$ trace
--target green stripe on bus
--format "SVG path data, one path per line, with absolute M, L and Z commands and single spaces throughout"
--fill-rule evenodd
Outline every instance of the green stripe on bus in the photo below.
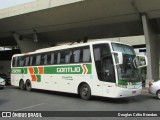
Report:
M 81 65 L 77 65 L 61 66 L 54 66 L 44 67 L 44 74 L 92 74 L 92 65 L 90 64 L 84 64 L 83 66 Z M 11 73 L 14 74 L 23 74 L 21 73 L 26 74 L 28 74 L 28 69 L 27 67 L 25 68 L 12 68 L 12 69 Z M 34 71 L 34 74 L 38 74 L 39 73 L 38 68 L 39 67 L 33 67 Z
M 76 65 L 72 66 L 61 66 L 47 67 L 44 68 L 44 74 L 83 74 L 84 71 L 81 65 Z M 92 65 L 88 64 L 86 66 L 88 72 L 85 74 L 91 74 L 91 66 Z
M 41 75 L 36 75 L 37 79 L 37 82 L 41 82 Z
M 88 70 L 87 74 L 91 74 L 92 72 L 92 68 L 91 64 L 86 64 L 86 66 L 88 69 Z
M 118 80 L 118 84 L 121 85 L 128 85 L 128 83 L 126 81 L 122 80 Z
M 132 85 L 138 85 L 138 82 L 132 82 Z
M 32 68 L 34 69 L 34 74 L 38 74 L 38 68 L 36 67 Z
M 131 85 L 138 85 L 139 82 L 127 82 L 123 80 L 118 80 L 118 84 L 121 85 L 128 85 L 128 83 L 131 83 Z
M 49 67 L 45 67 L 44 70 L 44 74 L 82 74 L 83 72 L 83 70 L 81 66 L 79 65 L 75 66 L 63 66 Z
M 27 74 L 28 72 L 27 68 L 23 68 L 23 74 Z

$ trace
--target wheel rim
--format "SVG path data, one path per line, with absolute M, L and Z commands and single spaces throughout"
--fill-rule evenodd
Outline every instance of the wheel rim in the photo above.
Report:
M 31 87 L 29 82 L 26 83 L 27 88 L 30 88 Z
M 82 92 L 82 93 L 83 96 L 87 96 L 88 94 L 88 88 L 87 87 L 83 87 Z

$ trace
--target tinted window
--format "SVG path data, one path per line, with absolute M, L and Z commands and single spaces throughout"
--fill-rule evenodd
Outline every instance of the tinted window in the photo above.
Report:
M 81 50 L 80 49 L 78 50 L 73 50 L 73 52 L 71 58 L 71 63 L 76 63 L 80 62 L 80 54 Z
M 97 71 L 97 75 L 99 79 L 99 80 L 109 82 L 115 82 L 115 79 L 114 68 L 111 54 L 109 44 L 99 44 L 97 45 L 93 45 L 93 50 L 95 62 L 96 69 Z
M 91 55 L 90 51 L 89 46 L 87 47 L 79 47 L 72 50 L 71 61 L 71 63 L 76 63 L 83 62 L 81 63 L 86 62 L 91 62 Z
M 61 57 L 60 59 L 61 56 L 59 51 L 57 58 L 57 64 L 61 64 L 60 63 Z
M 16 59 L 15 56 L 12 61 L 12 66 L 15 67 L 15 63 Z
M 50 64 L 51 56 L 49 53 L 45 53 L 41 55 L 41 60 L 40 65 L 46 65 Z
M 81 62 L 90 62 L 90 56 L 91 58 L 90 53 L 90 49 L 88 48 L 84 48 L 83 51 L 83 61 Z
M 135 55 L 135 53 L 132 47 L 127 45 L 115 43 L 112 43 L 113 50 L 116 51 L 117 51 L 127 54 Z
M 22 67 L 24 66 L 24 57 L 19 57 L 19 66 Z
M 21 57 L 14 57 L 13 59 L 12 66 L 34 66 L 45 65 L 62 64 L 79 63 L 91 62 L 91 55 L 90 51 L 89 46 L 84 46 L 86 47 L 80 47 L 69 49 L 58 51 L 54 51 L 45 53 L 29 55 L 30 56 L 24 56 L 20 58 Z
M 36 58 L 36 65 L 40 65 L 41 61 L 41 55 L 37 55 Z
M 30 66 L 35 66 L 36 64 L 36 56 L 34 55 L 32 56 L 30 56 Z
M 28 55 L 26 58 L 25 56 L 25 66 L 29 66 L 29 62 L 30 60 Z
M 66 51 L 65 54 L 65 62 L 66 64 L 71 62 L 71 58 L 72 52 L 70 51 Z
M 19 67 L 19 57 L 16 57 L 15 60 L 15 66 L 18 67 Z
M 66 52 L 65 51 L 61 51 L 63 52 L 60 52 L 60 63 L 65 63 L 65 56 Z

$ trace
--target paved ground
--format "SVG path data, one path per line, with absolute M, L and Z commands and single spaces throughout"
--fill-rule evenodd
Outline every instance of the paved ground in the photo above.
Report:
M 9 86 L 4 89 L 0 91 L 0 111 L 160 111 L 160 100 L 157 99 L 156 96 L 149 95 L 146 89 L 144 89 L 142 95 L 128 98 L 117 99 L 105 98 L 97 97 L 93 97 L 91 101 L 87 101 L 80 99 L 78 95 L 62 93 L 47 91 L 38 90 L 34 90 L 30 92 L 19 90 L 20 89 L 13 87 Z M 89 119 L 94 119 L 96 120 L 96 118 L 86 118 Z M 61 118 L 57 118 L 55 119 L 59 119 Z

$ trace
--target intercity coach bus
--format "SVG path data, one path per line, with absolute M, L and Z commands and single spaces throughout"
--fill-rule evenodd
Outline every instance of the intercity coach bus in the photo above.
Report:
M 82 43 L 74 45 L 66 45 L 41 49 L 37 50 L 33 52 L 21 54 L 17 54 L 12 57 L 11 68 L 11 84 L 18 87 L 23 90 L 39 89 L 55 91 L 71 93 L 79 94 L 82 99 L 89 99 L 93 96 L 101 96 L 106 97 L 117 98 L 133 96 L 141 94 L 142 86 L 141 78 L 139 70 L 141 67 L 145 67 L 147 64 L 147 60 L 145 56 L 137 56 L 134 51 L 132 47 L 126 44 L 117 42 L 105 41 L 98 41 L 94 42 Z

